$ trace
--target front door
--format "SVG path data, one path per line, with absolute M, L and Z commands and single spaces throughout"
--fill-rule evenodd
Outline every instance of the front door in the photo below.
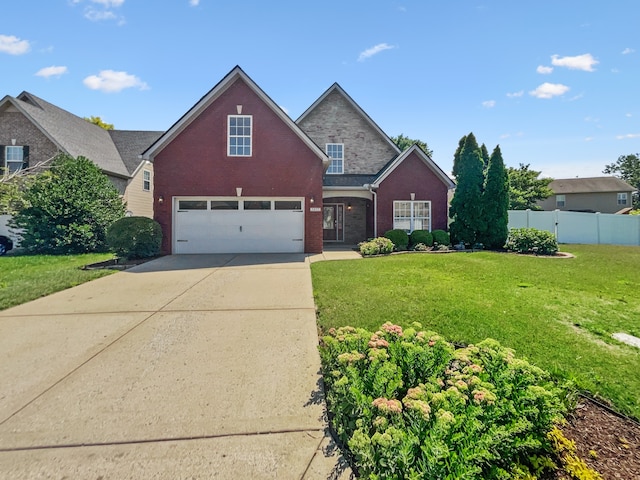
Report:
M 323 240 L 329 242 L 340 242 L 344 241 L 344 204 L 324 204 L 323 209 Z

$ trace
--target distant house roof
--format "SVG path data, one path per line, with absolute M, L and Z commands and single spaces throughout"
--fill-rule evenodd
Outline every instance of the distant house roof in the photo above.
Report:
M 141 162 L 141 154 L 151 145 L 161 137 L 164 132 L 160 131 L 139 131 L 117 130 L 111 130 L 109 133 L 130 175 L 133 175 L 136 170 L 139 166 Z
M 16 97 L 6 96 L 0 101 L 0 108 L 4 104 L 9 103 L 22 113 L 50 140 L 62 151 L 73 157 L 84 156 L 93 162 L 105 173 L 119 177 L 128 178 L 133 174 L 142 160 L 138 156 L 163 133 L 163 132 L 106 130 L 79 117 L 28 92 L 24 91 Z
M 579 178 L 561 179 L 554 180 L 549 184 L 549 188 L 556 194 L 591 193 L 622 192 L 631 192 L 637 190 L 623 180 L 612 176 L 606 177 Z

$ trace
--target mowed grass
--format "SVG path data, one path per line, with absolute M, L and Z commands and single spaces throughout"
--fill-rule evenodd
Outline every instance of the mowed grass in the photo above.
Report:
M 374 330 L 387 321 L 406 326 L 416 322 L 454 342 L 471 343 L 490 337 L 515 350 L 518 355 L 562 378 L 574 379 L 578 387 L 611 401 L 620 410 L 640 419 L 640 349 L 623 344 L 611 338 L 613 332 L 623 332 L 640 337 L 640 247 L 561 245 L 561 251 L 573 253 L 576 258 L 547 258 L 488 252 L 437 254 L 409 254 L 349 261 L 321 262 L 312 265 L 314 295 L 319 311 L 319 326 L 321 330 L 347 325 Z
M 4 256 L 0 257 L 0 310 L 24 303 L 37 298 L 113 273 L 111 270 L 81 270 L 82 266 L 110 259 L 114 255 L 106 254 L 62 255 L 58 256 L 42 255 L 24 255 Z

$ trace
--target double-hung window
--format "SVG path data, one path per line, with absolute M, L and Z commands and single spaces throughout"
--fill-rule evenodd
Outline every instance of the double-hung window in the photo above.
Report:
M 556 208 L 560 208 L 565 207 L 566 202 L 566 198 L 565 195 L 556 195 Z
M 228 156 L 239 156 L 250 157 L 252 154 L 252 115 L 228 115 Z
M 12 173 L 22 169 L 25 162 L 25 157 L 28 156 L 28 147 L 20 146 L 6 146 L 4 154 L 4 165 L 2 165 L 5 169 L 5 173 Z
M 394 201 L 393 207 L 393 229 L 401 229 L 410 232 L 417 230 L 431 230 L 430 211 L 431 205 L 431 201 Z
M 344 174 L 344 144 L 338 143 L 327 143 L 326 146 L 326 150 L 327 156 L 332 160 L 327 170 L 327 174 Z
M 620 205 L 627 205 L 627 193 L 625 192 L 623 193 L 618 193 L 617 196 L 617 204 Z
M 143 170 L 143 190 L 146 191 L 150 191 L 151 187 L 151 172 L 148 170 Z

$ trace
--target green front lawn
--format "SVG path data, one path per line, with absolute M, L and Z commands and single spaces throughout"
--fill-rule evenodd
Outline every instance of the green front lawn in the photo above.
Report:
M 613 402 L 618 409 L 640 419 L 640 350 L 617 342 L 610 337 L 613 332 L 623 332 L 640 337 L 640 247 L 565 245 L 560 250 L 573 253 L 577 258 L 558 259 L 487 252 L 442 254 L 409 254 L 349 261 L 321 262 L 312 264 L 314 294 L 319 311 L 319 327 L 325 332 L 332 327 L 350 325 L 375 331 L 386 320 L 406 327 L 418 320 L 426 329 L 438 332 L 451 341 L 462 343 L 475 343 L 486 338 L 494 338 L 538 366 L 561 377 L 575 380 L 578 386 Z
M 82 266 L 113 258 L 113 254 L 101 254 L 67 255 L 54 256 L 50 255 L 26 255 L 4 256 L 0 257 L 0 310 L 24 303 L 37 298 L 113 273 L 113 270 L 80 270 Z

